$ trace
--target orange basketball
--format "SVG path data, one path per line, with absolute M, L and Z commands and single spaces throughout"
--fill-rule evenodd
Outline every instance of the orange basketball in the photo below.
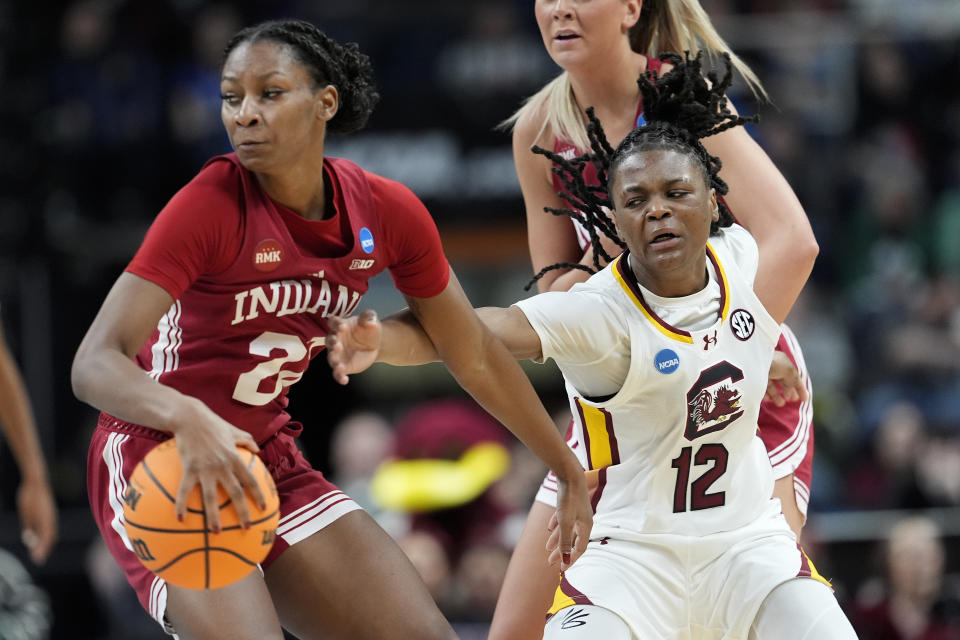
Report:
M 124 498 L 124 525 L 134 552 L 146 567 L 170 583 L 182 587 L 196 589 L 213 589 L 225 586 L 246 576 L 266 557 L 273 543 L 279 518 L 279 499 L 274 482 L 260 458 L 248 450 L 238 447 L 238 452 L 256 478 L 266 497 L 266 508 L 261 511 L 245 491 L 251 517 L 251 527 L 245 531 L 240 525 L 236 510 L 223 488 L 218 486 L 221 532 L 215 534 L 208 529 L 199 485 L 194 487 L 189 495 L 186 514 L 182 523 L 175 515 L 175 501 L 182 473 L 182 466 L 174 439 L 169 439 L 153 448 L 135 468 L 129 479 Z

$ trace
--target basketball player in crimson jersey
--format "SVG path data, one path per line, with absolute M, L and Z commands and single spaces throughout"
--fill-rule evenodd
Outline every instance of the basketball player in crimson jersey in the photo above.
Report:
M 179 638 L 282 639 L 284 627 L 300 638 L 450 638 L 454 635 L 404 554 L 367 514 L 308 464 L 293 442 L 302 427 L 287 413 L 287 391 L 323 347 L 329 321 L 355 310 L 372 276 L 386 268 L 445 361 L 464 388 L 531 447 L 565 482 L 559 503 L 564 553 L 586 544 L 592 523 L 586 484 L 578 461 L 561 439 L 517 363 L 477 318 L 443 255 L 436 227 L 421 202 L 402 185 L 369 173 L 347 161 L 323 157 L 326 130 L 348 132 L 363 127 L 376 101 L 369 61 L 353 44 L 341 46 L 307 22 L 278 20 L 243 29 L 227 44 L 221 77 L 222 119 L 235 153 L 214 158 L 162 210 L 131 263 L 112 288 L 78 350 L 71 375 L 76 396 L 102 411 L 88 454 L 88 488 L 93 513 L 105 542 L 150 615 Z M 183 515 L 188 493 L 198 484 L 212 529 L 219 527 L 216 493 L 218 484 L 230 495 L 242 523 L 250 520 L 242 492 L 264 501 L 234 447 L 238 444 L 258 453 L 270 470 L 280 495 L 281 519 L 273 546 L 260 571 L 222 589 L 192 592 L 166 583 L 139 564 L 123 528 L 122 505 L 128 473 L 157 442 L 174 436 L 185 469 L 174 508 Z

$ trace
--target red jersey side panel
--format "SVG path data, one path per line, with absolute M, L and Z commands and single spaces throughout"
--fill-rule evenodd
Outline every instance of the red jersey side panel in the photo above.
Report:
M 797 338 L 786 324 L 782 324 L 780 337 L 776 349 L 786 354 L 797 368 L 809 398 L 804 402 L 788 402 L 780 408 L 768 400 L 762 403 L 758 420 L 759 434 L 767 449 L 774 472 L 774 477 L 778 479 L 792 473 L 794 477 L 795 490 L 798 506 L 805 515 L 810 493 L 814 439 L 813 416 L 813 394 L 812 385 Z
M 288 388 L 301 377 L 311 358 L 322 350 L 328 315 L 347 316 L 357 307 L 371 277 L 388 267 L 402 292 L 426 298 L 443 290 L 450 274 L 433 221 L 414 195 L 390 180 L 372 176 L 347 160 L 325 159 L 324 167 L 332 192 L 337 221 L 331 222 L 339 241 L 327 243 L 324 251 L 322 237 L 305 237 L 302 227 L 284 222 L 290 214 L 265 195 L 254 176 L 240 165 L 234 154 L 213 158 L 195 179 L 179 193 L 162 213 L 127 270 L 164 287 L 176 300 L 136 359 L 142 368 L 158 381 L 204 401 L 217 414 L 262 442 L 291 420 L 286 410 Z

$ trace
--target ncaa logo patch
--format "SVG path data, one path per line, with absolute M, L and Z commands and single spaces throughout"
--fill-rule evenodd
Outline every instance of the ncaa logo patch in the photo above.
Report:
M 746 341 L 753 335 L 756 325 L 755 321 L 750 312 L 744 309 L 737 309 L 731 314 L 730 323 L 731 330 L 735 337 L 742 341 Z
M 359 237 L 360 245 L 363 251 L 368 254 L 372 253 L 374 249 L 374 240 L 371 232 L 368 228 L 364 227 L 359 230 Z
M 265 239 L 258 244 L 255 248 L 252 260 L 254 268 L 262 272 L 270 272 L 277 268 L 283 260 L 283 250 L 279 243 L 273 239 Z
M 667 348 L 660 351 L 655 355 L 654 363 L 657 371 L 663 374 L 670 374 L 677 370 L 679 366 L 679 356 L 672 350 Z
M 642 113 L 638 115 L 636 121 L 636 128 L 642 127 L 646 125 L 647 123 Z

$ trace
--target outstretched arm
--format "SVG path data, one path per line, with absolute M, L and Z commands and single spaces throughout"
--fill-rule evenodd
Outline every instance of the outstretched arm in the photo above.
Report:
M 33 416 L 24 384 L 18 368 L 0 329 L 0 423 L 20 471 L 21 482 L 16 495 L 17 509 L 21 521 L 23 542 L 28 548 L 32 561 L 37 564 L 43 564 L 57 539 L 57 515 L 54 499 Z
M 376 361 L 398 366 L 419 365 L 442 360 L 436 347 L 414 313 L 408 308 L 380 320 L 375 311 L 369 310 L 344 319 L 333 317 L 328 319 L 329 331 L 325 341 L 328 360 L 333 372 L 333 376 L 340 384 L 348 384 L 350 374 L 362 372 Z M 541 359 L 540 339 L 523 313 L 518 308 L 483 307 L 475 311 L 489 331 L 501 341 L 515 359 Z
M 581 465 L 563 440 L 514 356 L 538 357 L 540 353 L 539 337 L 518 308 L 486 310 L 484 322 L 472 308 L 453 273 L 444 292 L 431 298 L 407 298 L 410 313 L 391 317 L 380 326 L 370 314 L 341 322 L 333 321 L 327 343 L 336 377 L 338 360 L 356 365 L 369 364 L 377 360 L 399 364 L 442 360 L 463 388 L 492 415 L 505 425 L 556 473 L 561 487 L 558 503 L 558 545 L 566 567 L 572 550 L 582 550 L 586 545 L 592 525 L 592 513 Z M 507 347 L 484 323 L 491 322 L 506 339 Z M 339 372 L 338 380 L 344 383 L 348 368 Z M 355 358 L 357 347 L 366 357 Z

